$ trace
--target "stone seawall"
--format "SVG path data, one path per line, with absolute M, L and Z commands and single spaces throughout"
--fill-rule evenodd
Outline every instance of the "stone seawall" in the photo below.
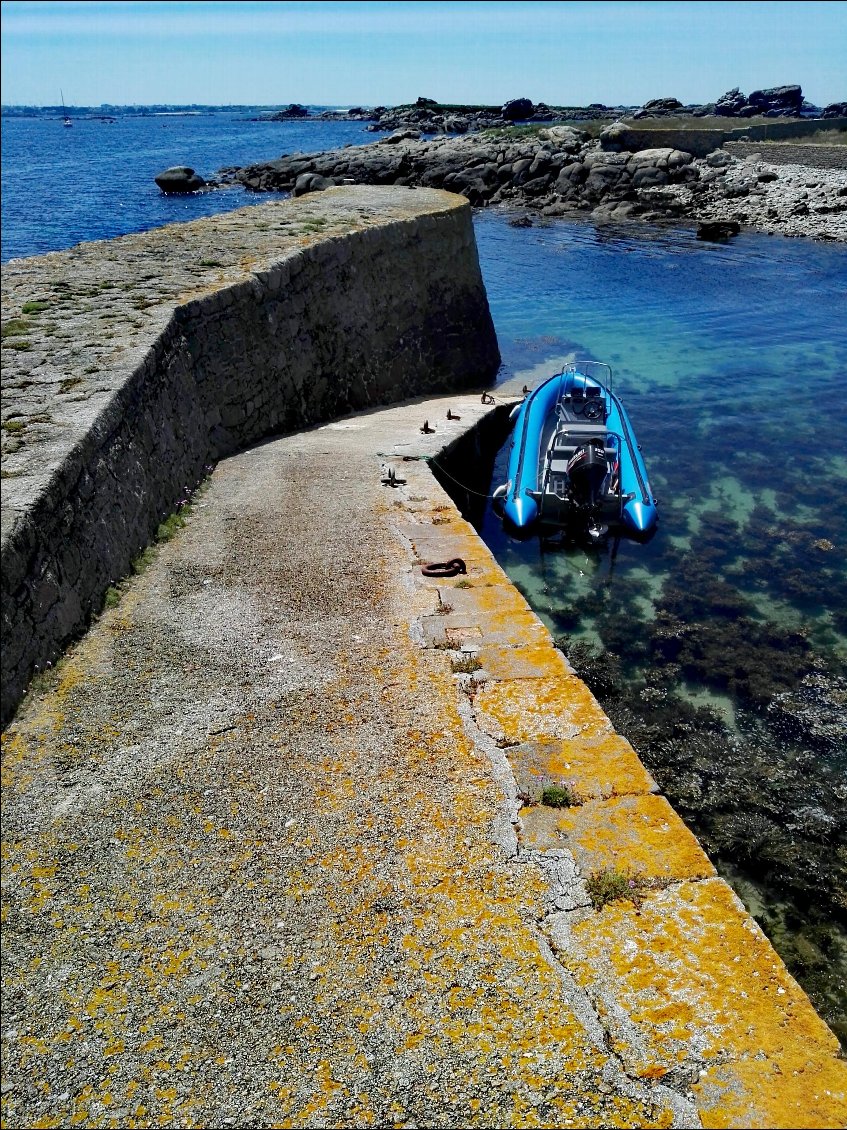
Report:
M 34 671 L 52 661 L 100 608 L 106 592 L 214 461 L 266 436 L 303 428 L 345 413 L 414 396 L 481 385 L 495 373 L 500 358 L 476 254 L 469 204 L 461 198 L 441 191 L 394 188 L 341 188 L 328 193 L 263 206 L 7 264 L 3 273 L 4 327 L 2 601 L 2 724 L 10 719 Z M 344 467 L 327 490 L 342 488 Z
M 347 417 L 254 446 L 219 463 L 185 523 L 25 702 L 3 735 L 3 1126 L 498 1127 L 786 1128 L 847 1126 L 847 1068 L 834 1037 L 657 786 L 431 471 L 473 427 L 496 427 L 478 393 L 452 393 Z M 461 558 L 466 572 L 450 577 L 425 576 L 423 565 Z M 552 784 L 569 795 L 565 808 L 544 795 Z M 339 465 L 349 469 L 343 490 L 332 489 Z
M 665 128 L 661 124 L 630 126 L 619 135 L 626 147 L 634 152 L 655 148 L 667 147 L 688 152 L 697 157 L 703 157 L 728 143 L 739 141 L 788 141 L 811 136 L 822 131 L 843 132 L 847 127 L 846 119 L 839 118 L 830 120 L 786 121 L 776 121 L 764 124 L 737 125 L 721 130 L 710 128 Z
M 847 144 L 799 144 L 788 141 L 781 141 L 764 145 L 753 142 L 730 141 L 723 148 L 735 158 L 763 162 L 773 166 L 794 166 L 808 169 L 847 170 Z

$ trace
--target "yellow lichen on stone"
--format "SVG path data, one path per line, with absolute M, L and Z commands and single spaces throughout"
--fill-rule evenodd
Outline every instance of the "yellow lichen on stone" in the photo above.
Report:
M 776 1044 L 797 1018 L 809 1065 L 830 1062 L 833 1050 L 809 1027 L 795 986 L 791 1015 L 763 1014 L 761 997 L 789 995 L 791 979 L 766 983 L 749 1016 L 741 999 L 726 1020 L 722 1011 L 733 984 L 724 968 L 752 947 L 737 906 L 701 905 L 695 893 L 715 880 L 644 894 L 639 916 L 632 905 L 550 915 L 546 872 L 512 850 L 511 808 L 496 779 L 508 766 L 472 726 L 471 712 L 509 741 L 518 781 L 549 777 L 578 791 L 584 808 L 547 813 L 584 863 L 640 850 L 632 827 L 676 879 L 679 845 L 649 776 L 551 645 L 548 634 L 458 518 L 430 504 L 426 548 L 468 560 L 465 579 L 424 580 L 417 563 L 376 536 L 402 495 L 384 490 L 358 529 L 353 556 L 303 570 L 299 540 L 312 511 L 282 521 L 298 492 L 273 493 L 309 436 L 284 439 L 252 516 L 243 497 L 215 524 L 220 498 L 176 539 L 134 587 L 147 591 L 137 615 L 99 625 L 104 657 L 62 701 L 60 726 L 26 708 L 15 726 L 39 789 L 17 801 L 19 823 L 4 848 L 18 961 L 7 963 L 6 992 L 28 1002 L 28 1042 L 15 1049 L 16 1088 L 3 1097 L 9 1111 L 25 1090 L 46 1125 L 201 1126 L 232 1110 L 252 1125 L 670 1126 L 674 1110 L 652 1082 L 699 1065 L 705 1030 L 708 1074 L 696 1088 L 705 1118 L 740 1120 L 754 1078 L 723 1079 L 736 1062 L 799 1070 L 795 1048 Z M 420 648 L 421 624 L 473 635 L 494 682 L 480 688 L 458 679 L 442 641 Z M 270 443 L 219 468 L 220 476 L 261 482 L 259 469 L 276 447 Z M 53 765 L 77 741 L 97 790 Z M 543 941 L 555 918 L 567 920 L 571 943 L 557 965 Z M 304 480 L 326 500 L 321 466 L 335 474 L 338 463 L 296 459 Z M 368 476 L 355 458 L 340 519 Z M 644 1086 L 639 1095 L 617 1074 L 616 1055 Z M 770 950 L 762 941 L 757 964 L 743 971 L 763 979 Z M 41 1099 L 59 1078 L 73 1099 Z M 726 950 L 704 939 L 729 928 Z M 221 562 L 236 546 L 241 556 L 228 573 Z M 590 1036 L 580 1019 L 594 1005 Z M 215 582 L 199 596 L 201 571 Z M 264 562 L 248 587 L 252 559 Z M 408 474 L 430 477 L 423 463 Z
M 712 1067 L 692 1086 L 703 1127 L 707 1130 L 728 1130 L 735 1127 L 748 1127 L 753 1130 L 791 1130 L 800 1126 L 806 1130 L 826 1130 L 847 1125 L 847 1063 L 832 1057 L 824 1061 L 807 1059 L 804 1063 L 787 1063 L 781 1059 L 750 1060 Z
M 486 673 L 494 680 L 503 680 L 525 678 L 543 678 L 566 677 L 572 673 L 563 655 L 548 643 L 543 643 L 527 646 L 510 647 L 485 643 L 479 650 L 479 659 Z M 491 592 L 491 589 L 485 589 L 481 592 Z
M 611 732 L 611 724 L 584 683 L 573 675 L 564 678 L 523 680 L 493 683 L 483 688 L 475 698 L 475 711 L 480 727 L 505 744 L 515 744 L 543 739 L 586 737 L 595 738 Z
M 453 589 L 448 596 L 456 611 L 466 611 L 507 614 L 524 613 L 530 610 L 527 603 L 519 592 L 511 585 L 504 583 L 477 585 L 463 589 L 456 587 L 461 581 L 461 577 L 453 578 Z
M 595 737 L 581 737 L 571 740 L 540 741 L 521 744 L 509 750 L 509 758 L 520 791 L 537 802 L 544 784 L 565 784 L 580 800 L 605 798 L 610 796 L 656 792 L 657 786 L 630 744 L 618 734 L 611 732 Z
M 571 942 L 560 956 L 573 975 L 599 1002 L 616 1049 L 630 1072 L 637 1074 L 660 1067 L 669 1070 L 683 1063 L 706 1067 L 706 1075 L 695 1092 L 707 1126 L 841 1126 L 847 1115 L 847 1063 L 838 1058 L 838 1043 L 730 888 L 720 879 L 697 882 L 686 882 L 645 895 L 638 909 L 630 903 L 613 903 L 573 927 Z M 769 1085 L 767 1095 L 758 1094 L 753 1079 Z M 805 1116 L 821 1117 L 821 1121 L 796 1121 L 807 1103 Z M 811 1085 L 817 1097 L 809 1104 Z
M 453 539 L 453 545 L 431 546 L 432 552 L 421 557 L 421 562 L 447 560 L 457 556 L 465 562 L 466 573 L 438 582 L 454 590 L 462 581 L 476 589 L 487 587 L 496 587 L 502 584 L 503 578 L 502 572 L 490 556 L 471 551 L 457 539 Z M 520 602 L 515 602 L 515 609 L 520 608 Z
M 555 810 L 541 806 L 524 808 L 521 813 L 524 839 L 528 846 L 541 850 L 567 845 L 584 875 L 603 870 L 627 871 L 649 880 L 675 880 L 713 876 L 716 871 L 695 838 L 664 797 L 652 794 L 600 800 L 591 800 L 582 805 Z
M 529 643 L 542 646 L 546 640 L 546 631 L 534 615 L 530 611 L 508 614 L 497 612 L 486 613 L 462 612 L 457 611 L 438 617 L 451 647 L 456 643 L 469 642 L 481 646 L 515 647 Z

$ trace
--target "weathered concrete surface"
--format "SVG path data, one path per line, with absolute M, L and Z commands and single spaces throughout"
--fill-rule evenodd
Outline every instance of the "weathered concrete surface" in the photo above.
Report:
M 479 267 L 469 206 L 461 197 L 442 191 L 378 187 L 345 189 L 238 211 L 3 265 L 2 531 L 3 723 L 7 722 L 34 669 L 52 660 L 100 607 L 107 588 L 150 540 L 158 525 L 195 486 L 207 465 L 265 436 L 308 426 L 344 413 L 421 394 L 477 385 L 495 374 L 500 357 Z
M 420 460 L 485 412 L 477 397 L 457 396 L 352 417 L 257 447 L 220 463 L 185 527 L 55 671 L 52 688 L 29 698 L 4 736 L 3 1108 L 5 1126 L 189 1126 L 842 1126 L 847 1118 L 847 1071 L 834 1038 L 621 738 L 552 645 L 549 636 Z M 639 898 L 593 910 L 584 884 L 588 871 L 611 860 L 653 867 Z M 567 783 L 584 804 L 554 813 L 531 803 L 530 792 L 544 782 Z M 458 556 L 467 563 L 465 577 L 426 579 L 419 563 Z M 383 484 L 386 463 L 405 484 Z

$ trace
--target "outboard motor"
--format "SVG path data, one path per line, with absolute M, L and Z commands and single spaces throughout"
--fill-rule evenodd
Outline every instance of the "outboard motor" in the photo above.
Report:
M 603 444 L 598 441 L 588 443 L 578 448 L 568 461 L 566 469 L 571 485 L 571 493 L 574 500 L 580 507 L 592 508 L 597 504 L 603 483 L 609 470 Z
M 586 520 L 586 531 L 591 541 L 601 541 L 608 533 L 608 526 L 601 521 L 603 485 L 609 472 L 609 466 L 602 441 L 591 441 L 578 448 L 567 463 L 567 472 L 570 484 L 569 492 L 574 505 L 583 512 Z

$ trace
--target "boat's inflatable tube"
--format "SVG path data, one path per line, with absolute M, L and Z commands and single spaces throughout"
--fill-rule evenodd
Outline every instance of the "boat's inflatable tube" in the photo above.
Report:
M 503 507 L 504 517 L 518 530 L 527 530 L 538 519 L 539 503 L 529 495 L 528 491 L 538 491 L 539 448 L 545 421 L 553 409 L 564 386 L 564 375 L 556 375 L 543 383 L 525 398 L 520 407 L 516 418 L 508 467 L 508 479 Z
M 629 418 L 622 404 L 614 394 L 608 393 L 610 410 L 607 422 L 608 429 L 619 434 L 624 442 L 620 458 L 621 489 L 623 497 L 632 496 L 623 504 L 622 517 L 625 532 L 635 539 L 646 540 L 654 533 L 658 523 L 658 508 L 650 487 L 645 465 Z

